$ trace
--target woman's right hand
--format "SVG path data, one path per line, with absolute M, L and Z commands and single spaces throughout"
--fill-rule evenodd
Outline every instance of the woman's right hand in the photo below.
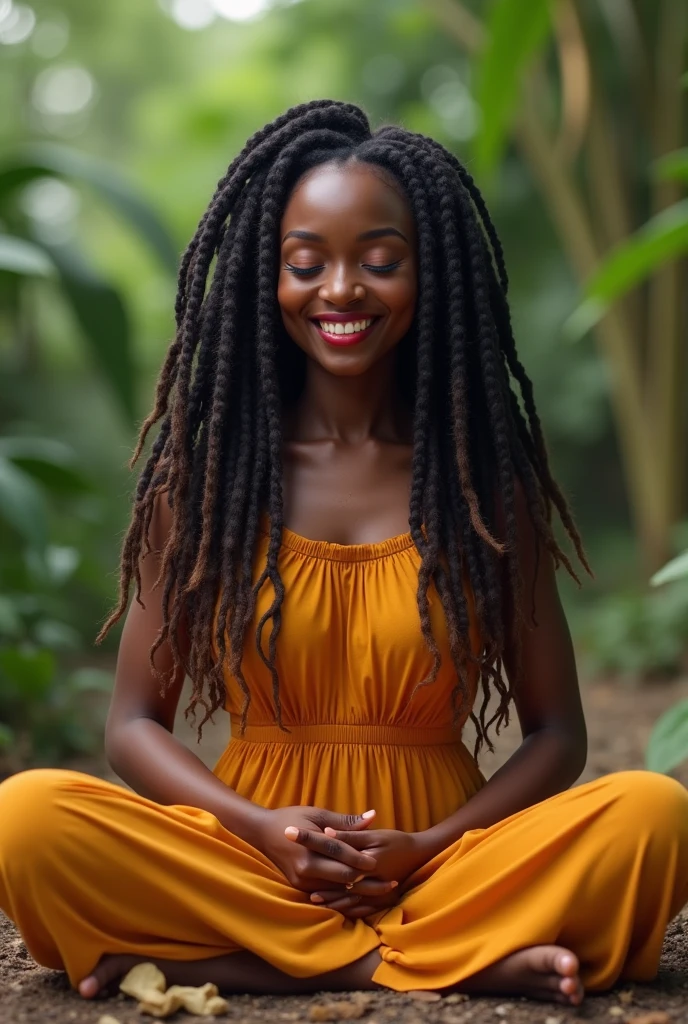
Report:
M 346 884 L 374 874 L 376 867 L 375 858 L 336 839 L 328 839 L 327 853 L 315 853 L 297 843 L 301 830 L 324 832 L 326 826 L 341 831 L 359 831 L 368 827 L 374 820 L 374 812 L 367 812 L 367 816 L 359 815 L 345 815 L 314 807 L 293 806 L 264 811 L 261 816 L 256 845 L 282 872 L 293 887 L 307 893 L 315 892 L 328 883 L 328 890 L 341 888 L 344 896 Z M 366 887 L 370 895 L 384 895 L 394 887 L 393 883 L 367 878 Z

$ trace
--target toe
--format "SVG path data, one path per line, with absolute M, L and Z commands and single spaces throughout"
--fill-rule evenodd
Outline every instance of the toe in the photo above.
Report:
M 81 981 L 78 986 L 79 994 L 86 999 L 92 999 L 98 994 L 100 986 L 97 979 L 93 973 Z
M 570 998 L 573 1005 L 578 1006 L 583 1002 L 584 996 L 584 989 L 582 984 L 579 979 L 575 991 L 571 994 Z
M 579 978 L 566 977 L 560 980 L 559 986 L 560 992 L 564 995 L 567 1002 L 571 1005 L 579 1005 L 583 999 L 583 989 Z
M 567 950 L 560 950 L 555 954 L 554 961 L 554 967 L 557 972 L 564 977 L 572 977 L 578 974 L 579 968 L 579 963 L 577 958 L 574 954 Z
M 114 955 L 105 955 L 101 959 L 95 969 L 84 979 L 79 984 L 78 989 L 81 996 L 87 999 L 93 998 L 123 975 L 128 968 L 128 961 L 136 958 L 130 958 Z

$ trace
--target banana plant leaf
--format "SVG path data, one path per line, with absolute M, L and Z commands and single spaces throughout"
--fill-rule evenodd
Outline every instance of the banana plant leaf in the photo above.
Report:
M 93 492 L 95 486 L 78 470 L 76 453 L 69 446 L 55 439 L 41 437 L 15 436 L 2 436 L 0 440 L 0 457 L 11 460 L 14 464 L 34 478 L 52 493 L 59 495 L 70 495 Z
M 477 176 L 483 176 L 492 171 L 498 163 L 505 146 L 511 118 L 519 100 L 522 77 L 530 61 L 545 39 L 550 27 L 549 0 L 498 0 L 492 7 L 486 24 L 487 44 L 478 65 L 478 77 L 476 95 L 481 111 L 481 123 L 474 142 Z
M 25 540 L 33 548 L 42 554 L 45 550 L 48 537 L 48 520 L 46 502 L 42 488 L 31 476 L 8 459 L 0 456 L 0 519 L 10 524 Z
M 126 306 L 118 290 L 98 274 L 92 265 L 88 264 L 77 245 L 67 244 L 46 247 L 59 272 L 62 291 L 69 302 L 80 325 L 94 361 L 113 391 L 130 425 L 135 422 L 135 381 L 130 320 Z
M 564 326 L 565 333 L 572 341 L 581 338 L 602 318 L 612 302 L 619 298 L 663 264 L 688 252 L 688 198 L 670 207 L 651 219 L 627 241 L 612 252 L 586 286 L 584 300 L 570 316 Z
M 5 234 L 0 234 L 0 272 L 33 277 L 51 277 L 56 276 L 56 268 L 45 251 L 39 245 L 22 238 Z
M 60 144 L 44 142 L 18 147 L 0 166 L 0 202 L 11 193 L 35 179 L 51 175 L 62 177 L 90 186 L 133 227 L 171 273 L 175 273 L 178 260 L 177 247 L 163 223 L 151 205 L 109 164 L 90 155 Z
M 664 180 L 676 180 L 688 182 L 688 148 L 684 148 L 670 153 L 656 161 L 654 165 L 654 170 L 657 177 Z

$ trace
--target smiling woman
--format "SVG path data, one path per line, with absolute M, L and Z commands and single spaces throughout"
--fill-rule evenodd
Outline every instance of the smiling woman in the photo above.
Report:
M 358 375 L 394 349 L 411 327 L 417 292 L 415 225 L 408 201 L 390 176 L 371 166 L 330 162 L 305 175 L 293 191 L 282 218 L 282 264 L 278 284 L 278 297 L 285 329 L 304 352 L 330 372 Z M 334 358 L 331 347 L 346 349 L 346 358 Z
M 575 571 L 552 533 L 555 509 L 584 567 L 586 557 L 566 502 L 551 475 L 531 384 L 516 352 L 506 295 L 508 284 L 502 249 L 480 193 L 463 165 L 433 141 L 390 126 L 371 133 L 365 114 L 351 105 L 324 100 L 293 109 L 256 134 L 224 175 L 181 263 L 176 329 L 135 457 L 153 423 L 162 423 L 139 482 L 123 553 L 119 603 L 101 635 L 124 613 L 132 578 L 137 586 L 123 632 L 106 740 L 110 762 L 132 791 L 75 772 L 39 771 L 20 774 L 0 786 L 0 901 L 40 963 L 63 968 L 88 999 L 139 960 L 156 960 L 170 983 L 214 982 L 227 991 L 282 992 L 375 988 L 511 992 L 578 1005 L 585 991 L 654 976 L 667 920 L 685 903 L 688 882 L 688 797 L 678 782 L 649 773 L 616 774 L 570 791 L 584 764 L 586 739 L 571 641 L 554 580 L 558 564 Z M 212 773 L 172 736 L 174 719 L 186 671 L 194 684 L 189 710 L 229 710 L 233 737 Z M 487 783 L 461 740 L 470 715 L 481 746 L 514 702 L 523 732 L 523 745 Z

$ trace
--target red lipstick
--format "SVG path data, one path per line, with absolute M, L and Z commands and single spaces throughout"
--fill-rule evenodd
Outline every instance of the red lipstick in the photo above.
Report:
M 336 347 L 343 347 L 355 345 L 365 340 L 374 329 L 380 317 L 375 315 L 357 313 L 325 313 L 321 316 L 310 318 L 321 337 L 329 344 Z M 321 326 L 322 322 L 329 325 L 363 322 L 367 320 L 372 320 L 371 324 L 363 330 L 346 334 L 335 334 L 324 331 Z

